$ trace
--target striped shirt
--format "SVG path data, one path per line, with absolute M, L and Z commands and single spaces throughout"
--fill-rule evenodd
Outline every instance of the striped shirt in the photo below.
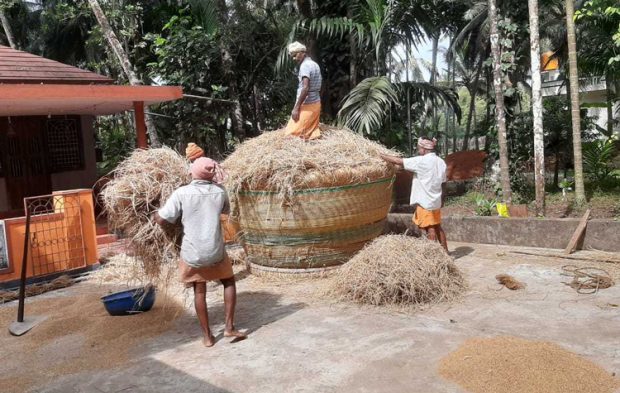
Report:
M 180 217 L 183 227 L 183 235 L 180 256 L 189 266 L 197 268 L 215 265 L 223 260 L 225 253 L 220 218 L 220 214 L 227 214 L 229 210 L 229 201 L 224 187 L 204 180 L 193 180 L 190 184 L 176 189 L 158 212 L 159 216 L 170 223 L 175 223 Z
M 322 80 L 321 73 L 319 65 L 310 58 L 306 56 L 300 65 L 298 77 L 298 86 L 296 98 L 296 102 L 299 98 L 303 87 L 303 78 L 305 77 L 309 78 L 309 90 L 306 99 L 302 104 L 309 104 L 321 101 L 320 100 L 320 92 Z

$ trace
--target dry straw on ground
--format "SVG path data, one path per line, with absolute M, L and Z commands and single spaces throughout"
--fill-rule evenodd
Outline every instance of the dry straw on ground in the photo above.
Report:
M 360 183 L 371 181 L 392 176 L 394 172 L 393 166 L 386 164 L 378 154 L 397 154 L 390 150 L 349 130 L 321 125 L 322 135 L 320 139 L 308 141 L 295 137 L 286 137 L 283 130 L 267 132 L 240 145 L 222 164 L 229 175 L 226 186 L 230 194 L 234 196 L 241 190 L 266 190 L 277 191 L 283 197 L 290 198 L 295 190 L 319 187 L 326 187 Z
M 439 370 L 443 377 L 456 383 L 469 392 L 476 393 L 494 392 L 499 393 L 510 393 L 514 392 L 525 393 L 543 392 L 548 393 L 611 393 L 620 387 L 619 380 L 595 364 L 552 343 L 526 340 L 514 337 L 496 337 L 494 338 L 476 338 L 467 340 L 459 349 L 445 357 L 441 362 Z
M 25 291 L 25 296 L 28 297 L 34 296 L 56 289 L 64 288 L 69 286 L 73 284 L 74 280 L 70 277 L 66 275 L 63 275 L 49 282 L 45 282 L 26 286 Z M 10 291 L 2 290 L 0 293 L 0 304 L 14 300 L 19 299 L 19 290 L 14 290 Z
M 158 293 L 156 303 L 151 311 L 131 316 L 115 317 L 109 316 L 99 298 L 111 291 L 116 291 L 117 287 L 103 287 L 86 284 L 80 284 L 63 296 L 37 300 L 26 304 L 26 315 L 46 315 L 47 319 L 19 339 L 7 333 L 0 335 L 0 345 L 4 359 L 11 359 L 0 363 L 0 392 L 24 391 L 35 386 L 44 386 L 65 375 L 113 368 L 121 365 L 135 356 L 134 351 L 144 351 L 148 340 L 158 336 L 174 326 L 173 322 L 183 315 L 183 308 L 177 301 L 165 297 L 162 293 Z M 5 327 L 15 318 L 16 306 L 0 308 L 0 326 Z
M 452 300 L 464 291 L 466 285 L 463 277 L 450 258 L 438 243 L 401 235 L 387 235 L 375 239 L 359 252 L 339 270 L 330 286 L 330 292 L 340 298 L 370 305 L 422 305 Z
M 145 150 L 135 150 L 133 154 L 121 163 L 113 173 L 114 177 L 105 187 L 102 192 L 105 210 L 109 223 L 114 230 L 120 231 L 129 238 L 137 260 L 143 264 L 143 273 L 150 279 L 160 278 L 161 266 L 168 263 L 176 263 L 178 256 L 178 242 L 181 232 L 180 227 L 176 227 L 168 233 L 155 223 L 151 216 L 166 200 L 176 188 L 186 184 L 191 180 L 186 159 L 170 148 L 160 148 Z
M 496 275 L 496 280 L 497 280 L 499 284 L 503 285 L 509 289 L 512 290 L 517 290 L 525 288 L 525 284 L 517 280 L 513 277 L 511 275 L 505 274 L 498 274 L 500 275 Z

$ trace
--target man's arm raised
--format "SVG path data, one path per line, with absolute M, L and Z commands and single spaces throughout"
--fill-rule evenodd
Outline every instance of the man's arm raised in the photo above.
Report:
M 403 159 L 400 157 L 382 154 L 380 154 L 380 157 L 385 161 L 392 164 L 396 165 L 403 166 Z

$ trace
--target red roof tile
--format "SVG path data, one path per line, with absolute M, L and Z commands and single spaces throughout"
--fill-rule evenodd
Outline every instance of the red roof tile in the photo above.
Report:
M 21 51 L 0 45 L 0 83 L 11 84 L 27 83 L 70 84 L 108 84 L 114 81 L 107 77 L 85 70 Z

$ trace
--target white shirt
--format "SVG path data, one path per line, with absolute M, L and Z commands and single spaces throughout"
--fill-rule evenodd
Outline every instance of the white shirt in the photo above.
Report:
M 446 163 L 434 153 L 428 153 L 424 155 L 403 159 L 404 169 L 408 171 L 415 172 L 416 176 L 413 178 L 410 199 L 410 204 L 418 204 L 426 210 L 435 210 L 441 208 L 442 184 L 447 181 L 446 172 Z
M 226 191 L 223 186 L 202 180 L 193 180 L 190 184 L 175 190 L 158 213 L 160 217 L 169 222 L 174 224 L 181 216 L 183 228 L 183 235 L 180 256 L 189 266 L 197 268 L 214 265 L 222 261 L 225 252 L 220 220 L 220 213 L 229 213 L 229 202 Z

